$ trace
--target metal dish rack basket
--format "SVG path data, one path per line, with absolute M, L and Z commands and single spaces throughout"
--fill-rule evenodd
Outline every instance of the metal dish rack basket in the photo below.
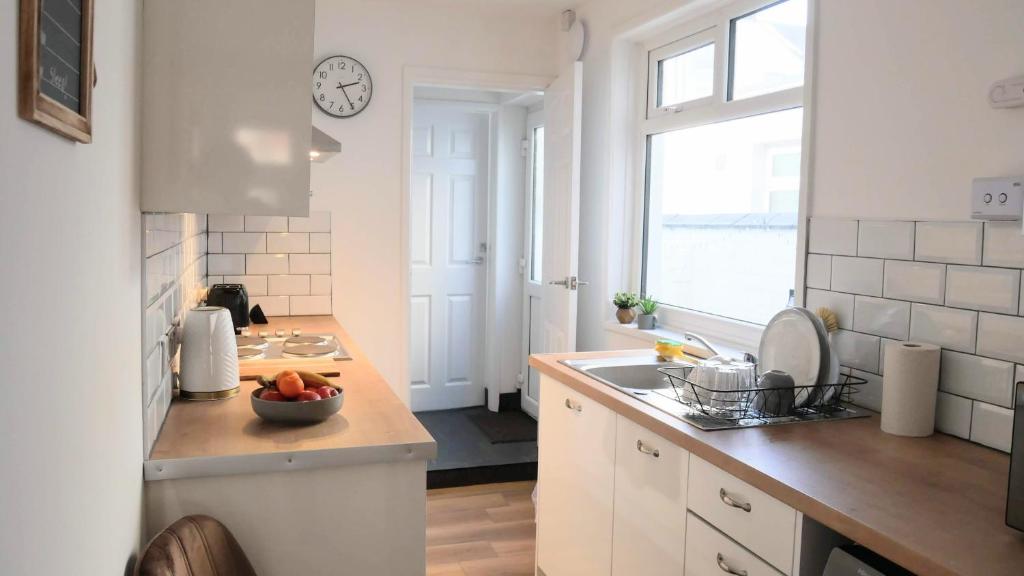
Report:
M 825 384 L 779 388 L 761 388 L 757 387 L 740 390 L 718 390 L 708 388 L 690 380 L 689 376 L 695 367 L 691 366 L 658 368 L 660 372 L 669 378 L 676 400 L 707 416 L 723 420 L 757 420 L 768 422 L 774 419 L 825 419 L 838 417 L 848 410 L 845 406 L 868 380 L 848 374 L 841 374 L 838 382 Z

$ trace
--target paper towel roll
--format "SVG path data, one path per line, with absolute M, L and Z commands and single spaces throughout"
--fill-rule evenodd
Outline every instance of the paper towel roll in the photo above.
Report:
M 887 433 L 904 436 L 922 437 L 931 435 L 934 431 L 941 349 L 935 345 L 910 342 L 891 342 L 886 345 L 883 373 L 881 429 Z

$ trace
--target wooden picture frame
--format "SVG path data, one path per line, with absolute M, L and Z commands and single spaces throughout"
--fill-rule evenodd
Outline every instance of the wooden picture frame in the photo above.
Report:
M 94 0 L 21 0 L 19 26 L 18 98 L 19 117 L 41 125 L 63 136 L 84 143 L 90 143 L 92 139 L 92 91 L 95 80 L 95 70 L 93 62 L 93 34 Z M 76 88 L 72 80 L 75 76 L 78 80 Z M 77 52 L 78 58 L 68 58 Z M 78 67 L 75 71 L 75 59 Z

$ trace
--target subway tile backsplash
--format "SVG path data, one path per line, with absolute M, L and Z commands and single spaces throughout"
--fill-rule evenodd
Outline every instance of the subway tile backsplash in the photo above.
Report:
M 907 339 L 937 344 L 943 348 L 936 420 L 937 430 L 1008 452 L 1013 415 L 1012 396 L 1015 382 L 1024 379 L 1024 291 L 1021 275 L 1024 267 L 1024 238 L 1019 233 L 1019 224 L 964 221 L 936 222 L 880 221 L 814 218 L 809 225 L 805 305 L 812 310 L 823 305 L 832 309 L 839 318 L 841 330 L 832 338 L 845 369 L 869 381 L 854 401 L 869 408 L 880 409 L 884 366 L 884 348 L 887 343 Z
M 259 304 L 267 316 L 298 315 L 328 315 L 332 313 L 331 226 L 330 212 L 314 212 L 308 217 L 247 216 L 210 216 L 209 231 L 209 283 L 240 283 L 245 285 L 250 297 L 250 305 Z

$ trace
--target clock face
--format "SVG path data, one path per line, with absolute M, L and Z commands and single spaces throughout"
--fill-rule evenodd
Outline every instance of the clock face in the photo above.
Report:
M 334 117 L 345 118 L 356 115 L 366 107 L 371 99 L 373 87 L 371 78 L 366 68 L 355 59 L 345 56 L 331 56 L 319 63 L 314 70 L 312 81 L 312 90 L 313 100 L 323 112 Z

